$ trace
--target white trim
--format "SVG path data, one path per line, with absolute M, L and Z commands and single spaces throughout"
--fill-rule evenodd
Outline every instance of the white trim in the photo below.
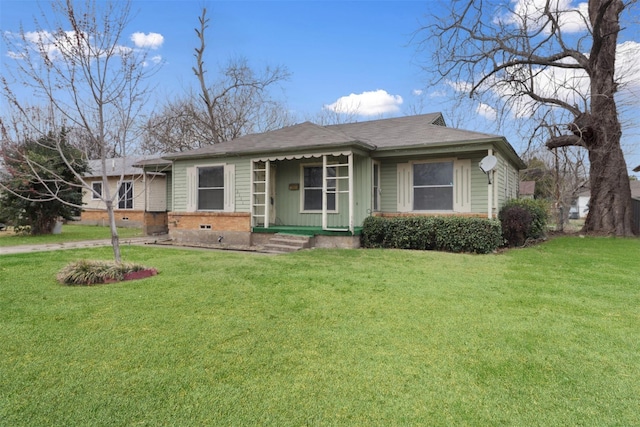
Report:
M 235 165 L 224 163 L 216 163 L 214 164 L 200 164 L 186 168 L 187 184 L 187 212 L 234 212 L 235 206 Z M 198 209 L 198 192 L 199 188 L 198 175 L 198 170 L 202 168 L 219 168 L 223 168 L 223 207 L 220 209 Z
M 323 208 L 326 204 L 325 203 L 324 195 L 326 194 L 326 190 L 321 187 L 322 193 L 322 205 L 321 209 L 317 210 L 305 210 L 304 207 L 305 196 L 304 173 L 304 167 L 320 167 L 323 171 L 323 187 L 325 181 L 324 176 L 324 172 L 323 163 L 313 162 L 315 163 L 300 163 L 300 195 L 299 214 L 315 214 L 323 212 Z M 335 209 L 331 210 L 327 210 L 328 213 L 339 213 L 339 198 L 337 194 L 335 196 Z M 336 180 L 336 190 L 339 183 Z M 327 165 L 330 167 L 332 165 Z M 336 173 L 337 175 L 337 168 Z
M 135 210 L 135 195 L 134 191 L 135 189 L 133 180 L 123 180 L 118 182 L 117 189 L 117 210 Z M 120 207 L 121 200 L 120 193 L 120 188 L 125 184 L 130 184 L 131 188 L 131 208 L 126 207 L 126 200 L 128 200 L 127 196 L 125 191 L 125 197 L 124 199 L 125 203 L 125 207 Z
M 103 192 L 104 185 L 102 181 L 92 181 L 91 184 L 91 200 L 102 200 Z M 101 185 L 100 186 L 100 191 L 98 192 L 94 189 L 94 185 L 96 185 L 97 184 Z M 95 193 L 99 193 L 98 197 Z
M 353 151 L 347 150 L 348 151 L 330 152 L 312 153 L 277 155 L 273 155 L 265 157 L 261 157 L 252 159 L 252 161 L 261 161 L 265 162 L 267 161 L 290 160 L 303 159 L 320 158 L 324 156 L 332 156 L 336 157 L 343 156 L 347 156 Z

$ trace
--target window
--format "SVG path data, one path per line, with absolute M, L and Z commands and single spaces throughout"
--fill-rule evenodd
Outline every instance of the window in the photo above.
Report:
M 92 194 L 91 198 L 94 200 L 100 199 L 102 196 L 102 191 L 103 187 L 102 186 L 102 182 L 92 182 Z
M 453 162 L 449 161 L 447 162 L 417 163 L 413 165 L 413 210 L 417 211 L 438 210 L 436 211 L 453 210 Z
M 133 209 L 133 181 L 122 181 L 119 186 L 118 193 L 118 209 Z
M 323 175 L 322 170 L 322 166 L 303 166 L 303 211 L 322 211 L 322 191 L 323 185 L 322 181 Z M 327 175 L 329 179 L 327 179 L 327 211 L 336 211 L 336 180 L 331 178 L 336 176 L 336 168 L 330 166 L 327 170 Z
M 197 186 L 197 210 L 224 210 L 224 166 L 216 166 L 214 167 L 202 167 L 198 168 L 198 173 L 197 177 L 198 181 Z

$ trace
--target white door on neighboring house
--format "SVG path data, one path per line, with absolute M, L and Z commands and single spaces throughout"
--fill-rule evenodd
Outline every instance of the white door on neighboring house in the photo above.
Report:
M 269 222 L 276 225 L 276 169 L 272 163 L 270 169 L 269 167 L 270 172 L 269 177 Z

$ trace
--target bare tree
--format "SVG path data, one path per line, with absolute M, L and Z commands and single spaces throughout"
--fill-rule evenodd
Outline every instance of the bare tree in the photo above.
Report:
M 636 0 L 590 0 L 584 9 L 571 7 L 571 2 L 559 0 L 532 0 L 502 1 L 459 0 L 452 3 L 451 14 L 426 29 L 430 36 L 421 46 L 427 50 L 427 42 L 434 44 L 434 66 L 439 75 L 438 81 L 447 83 L 478 100 L 492 103 L 503 120 L 531 119 L 530 141 L 544 139 L 548 149 L 573 146 L 585 148 L 588 152 L 591 200 L 590 209 L 583 231 L 627 236 L 632 234 L 630 190 L 627 168 L 621 145 L 622 132 L 616 99 L 620 81 L 616 74 L 616 51 L 622 13 Z
M 198 89 L 165 104 L 161 111 L 150 118 L 145 126 L 144 151 L 151 152 L 164 152 L 183 151 L 231 140 L 246 134 L 269 131 L 291 124 L 292 120 L 283 103 L 272 97 L 270 90 L 290 77 L 285 67 L 265 67 L 260 73 L 251 67 L 247 59 L 242 57 L 229 60 L 213 82 L 207 78 L 207 68 L 205 62 L 205 53 L 207 45 L 205 33 L 209 23 L 204 7 L 202 14 L 199 18 L 200 27 L 195 29 L 199 44 L 195 51 L 196 64 L 192 69 L 198 81 Z
M 145 82 L 155 68 L 146 66 L 146 52 L 135 48 L 124 46 L 125 31 L 130 20 L 130 3 L 123 1 L 87 1 L 83 3 L 61 0 L 55 0 L 51 3 L 54 19 L 50 22 L 43 10 L 40 19 L 34 18 L 36 29 L 28 32 L 21 26 L 18 32 L 5 32 L 3 36 L 9 49 L 9 55 L 14 59 L 13 66 L 3 69 L 2 82 L 3 95 L 20 120 L 21 126 L 33 132 L 43 132 L 30 114 L 26 99 L 33 94 L 44 101 L 50 127 L 45 131 L 57 135 L 56 130 L 64 126 L 84 139 L 101 161 L 103 194 L 96 193 L 79 172 L 74 169 L 73 159 L 66 159 L 58 141 L 58 148 L 65 162 L 84 190 L 91 192 L 105 204 L 108 213 L 115 261 L 121 263 L 119 240 L 113 208 L 119 194 L 111 194 L 107 181 L 106 159 L 115 152 L 125 156 L 134 139 L 135 122 L 146 100 L 148 92 Z M 21 138 L 19 133 L 7 137 Z M 29 88 L 28 94 L 23 91 L 23 87 Z M 37 165 L 45 170 L 47 165 Z M 52 190 L 51 197 L 56 197 Z

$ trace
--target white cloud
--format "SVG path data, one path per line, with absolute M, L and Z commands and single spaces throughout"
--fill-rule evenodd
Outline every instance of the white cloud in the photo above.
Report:
M 157 49 L 163 45 L 164 38 L 161 34 L 157 33 L 150 33 L 146 34 L 141 32 L 136 32 L 131 35 L 131 39 L 136 47 L 140 48 L 144 48 Z
M 352 94 L 341 97 L 333 103 L 323 107 L 324 109 L 332 111 L 336 113 L 353 114 L 364 116 L 373 116 L 392 113 L 396 113 L 400 111 L 400 106 L 403 102 L 402 96 L 389 94 L 384 90 L 379 89 L 375 91 L 366 91 L 360 94 Z
M 413 95 L 415 96 L 419 96 L 423 94 L 423 90 L 419 89 L 414 89 L 412 92 Z
M 428 96 L 431 98 L 442 98 L 447 96 L 449 94 L 444 90 L 435 90 L 431 92 L 430 92 Z
M 156 55 L 152 57 L 151 56 L 150 61 L 155 65 L 156 65 L 162 62 L 162 56 L 160 55 Z M 150 64 L 151 66 L 150 62 L 145 60 L 142 64 L 144 67 L 148 67 Z
M 495 109 L 488 105 L 483 103 L 480 103 L 476 109 L 476 113 L 477 113 L 481 116 L 489 120 L 494 121 L 497 117 L 497 113 Z
M 585 71 L 580 69 L 548 68 L 535 67 L 531 70 L 535 76 L 534 83 L 537 95 L 561 100 L 571 105 L 576 105 L 580 108 L 588 108 L 590 97 L 590 81 Z M 639 105 L 640 83 L 640 42 L 628 41 L 618 45 L 616 53 L 616 78 L 620 85 L 619 90 L 616 96 L 621 103 Z M 511 98 L 512 110 L 515 117 L 528 117 L 532 115 L 535 108 L 535 102 L 525 97 L 521 98 L 513 98 L 517 91 L 510 83 L 490 78 L 486 83 L 491 89 L 493 94 L 503 99 Z M 471 87 L 470 82 L 460 81 L 446 81 L 447 85 L 457 92 L 468 93 Z M 484 107 L 480 105 L 476 113 L 483 115 L 487 112 Z M 510 72 L 517 73 L 516 68 Z M 566 59 L 566 63 L 574 59 Z
M 623 87 L 623 89 L 629 86 L 640 88 L 640 42 L 628 41 L 617 46 L 616 57 L 616 76 L 620 81 Z
M 552 15 L 559 25 L 562 31 L 566 33 L 575 33 L 587 30 L 589 26 L 588 18 L 588 3 L 584 2 L 574 5 L 574 0 L 513 0 L 514 5 L 513 10 L 497 19 L 501 22 L 505 24 L 517 25 L 521 27 L 526 26 L 531 31 L 535 31 L 544 26 L 547 33 L 550 31 L 549 17 L 545 15 L 545 11 L 547 4 Z

